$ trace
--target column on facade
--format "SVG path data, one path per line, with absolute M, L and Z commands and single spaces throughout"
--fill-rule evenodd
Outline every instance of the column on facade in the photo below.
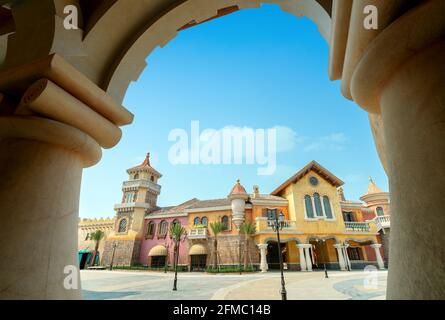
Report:
M 445 48 L 445 20 L 442 15 L 445 10 L 445 0 L 432 0 L 422 2 L 396 19 L 375 38 L 356 68 L 351 83 L 351 90 L 354 100 L 367 111 L 381 115 L 389 181 L 391 192 L 391 223 L 390 258 L 387 295 L 388 299 L 443 299 L 445 295 L 445 275 L 439 265 L 443 265 L 443 255 L 437 253 L 443 251 L 445 220 L 443 214 L 443 187 L 445 183 L 445 175 L 439 173 L 445 170 L 444 156 L 445 152 L 445 70 L 444 66 Z M 419 228 L 429 231 L 421 233 Z
M 304 251 L 304 245 L 302 244 L 297 244 L 297 246 L 299 250 L 300 265 L 301 271 L 307 271 L 307 267 L 306 262 Z
M 45 78 L 34 83 L 24 93 L 19 106 L 15 110 L 15 114 L 0 117 L 0 217 L 1 221 L 0 248 L 2 255 L 0 262 L 0 298 L 39 299 L 80 299 L 80 278 L 78 269 L 77 238 L 78 211 L 82 170 L 97 163 L 101 157 L 101 147 L 111 147 L 119 141 L 121 133 L 117 125 L 127 122 L 125 109 L 116 106 L 107 99 L 105 93 L 71 67 L 59 57 L 53 55 L 48 62 L 48 66 L 45 70 L 46 74 L 51 80 Z M 0 83 L 5 75 L 0 72 Z M 33 78 L 40 78 L 38 73 Z M 75 96 L 69 92 L 77 92 Z M 27 70 L 32 70 L 33 64 Z
M 307 271 L 312 271 L 312 267 L 311 252 L 310 253 L 311 245 L 309 244 L 305 244 L 304 247 L 305 252 L 306 260 Z
M 335 244 L 334 247 L 336 248 L 338 256 L 340 270 L 344 271 L 345 269 L 346 271 L 346 266 L 345 259 L 343 253 L 343 246 L 340 244 Z
M 268 265 L 266 255 L 267 257 L 267 249 L 268 245 L 266 244 L 258 244 L 258 248 L 260 249 L 260 269 L 263 273 L 268 271 Z
M 381 270 L 385 269 L 384 263 L 383 259 L 381 255 L 380 248 L 383 246 L 380 244 L 372 244 L 371 247 L 374 248 L 376 257 L 377 264 L 380 270 L 381 268 Z

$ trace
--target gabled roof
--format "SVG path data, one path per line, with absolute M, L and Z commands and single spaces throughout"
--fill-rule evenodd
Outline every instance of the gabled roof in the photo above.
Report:
M 299 171 L 287 180 L 271 193 L 273 195 L 278 195 L 282 191 L 289 185 L 298 181 L 308 173 L 312 170 L 336 187 L 339 187 L 345 183 L 333 174 L 328 170 L 322 166 L 317 162 L 313 160 Z

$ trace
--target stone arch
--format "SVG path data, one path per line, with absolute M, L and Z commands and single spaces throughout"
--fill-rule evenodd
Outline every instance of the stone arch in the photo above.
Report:
M 346 242 L 352 241 L 358 243 L 362 245 L 375 244 L 377 243 L 374 238 L 373 240 L 371 237 L 363 239 L 359 239 L 352 237 L 348 237 L 350 238 L 346 238 L 345 241 Z
M 337 242 L 338 244 L 338 239 L 334 235 L 322 236 L 314 236 L 310 235 L 312 236 L 308 236 L 305 243 L 310 243 L 310 241 L 322 240 L 334 240 L 336 244 Z
M 280 239 L 280 243 L 285 243 L 289 242 L 294 241 L 298 244 L 301 244 L 301 241 L 296 237 L 290 237 L 292 238 Z M 276 242 L 277 242 L 277 239 L 274 237 L 268 237 L 270 238 L 266 238 L 263 243 Z
M 213 1 L 201 0 L 195 0 L 183 1 L 178 5 L 164 9 L 164 14 L 159 16 L 151 17 L 147 14 L 149 8 L 140 8 L 132 1 L 120 0 L 115 2 L 105 14 L 100 18 L 86 35 L 83 44 L 88 52 L 88 62 L 89 70 L 84 70 L 91 78 L 118 102 L 122 102 L 126 91 L 132 81 L 136 81 L 146 66 L 146 58 L 155 48 L 164 46 L 175 37 L 181 28 L 192 22 L 199 23 L 219 16 L 219 11 L 226 8 L 235 7 L 239 10 L 250 8 L 258 8 L 263 3 L 279 5 L 282 10 L 299 17 L 303 16 L 307 17 L 317 25 L 322 36 L 328 41 L 331 30 L 331 19 L 328 11 L 319 3 L 324 3 L 327 9 L 329 0 L 304 0 L 300 1 L 292 0 L 281 1 L 275 0 L 217 0 Z M 135 21 L 132 26 L 126 26 L 128 19 L 122 16 L 120 12 L 129 10 Z M 116 33 L 110 34 L 109 27 L 111 20 L 116 27 Z M 100 47 L 94 43 L 101 43 Z

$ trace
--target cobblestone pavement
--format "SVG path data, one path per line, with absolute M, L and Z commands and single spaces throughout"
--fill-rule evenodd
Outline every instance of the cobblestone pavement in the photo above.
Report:
M 122 299 L 145 299 L 154 300 L 161 299 L 194 300 L 207 300 L 212 299 L 225 300 L 252 299 L 265 300 L 280 299 L 280 274 L 276 272 L 260 273 L 240 275 L 235 274 L 215 275 L 200 273 L 178 273 L 178 291 L 172 291 L 174 273 L 150 272 L 102 271 L 81 271 L 83 298 L 89 300 Z M 285 276 L 288 299 L 297 300 L 336 300 L 355 299 L 364 300 L 385 298 L 387 271 L 379 271 L 371 274 L 360 271 L 343 272 L 330 270 L 328 279 L 324 278 L 324 272 L 286 272 Z

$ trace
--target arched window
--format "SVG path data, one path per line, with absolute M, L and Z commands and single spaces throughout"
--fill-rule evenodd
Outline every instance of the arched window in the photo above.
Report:
M 384 216 L 384 211 L 382 207 L 377 207 L 376 210 L 377 216 Z
M 176 219 L 174 219 L 172 223 L 172 225 L 177 225 L 177 224 L 181 225 L 180 221 Z
M 308 218 L 314 218 L 314 211 L 311 197 L 308 195 L 307 194 L 304 198 L 305 202 L 306 214 Z
M 150 178 L 153 183 L 154 181 L 154 176 L 150 176 L 152 177 Z
M 315 208 L 316 214 L 317 216 L 321 217 L 323 216 L 322 203 L 321 205 L 320 195 L 318 193 L 314 193 L 313 197 L 314 201 Z
M 118 232 L 121 233 L 126 232 L 127 228 L 127 219 L 122 219 L 119 223 Z
M 195 217 L 194 220 L 194 225 L 196 226 L 200 224 L 200 218 L 199 217 Z
M 164 220 L 160 222 L 159 232 L 159 236 L 157 237 L 165 237 L 167 235 L 168 229 L 168 222 Z
M 152 221 L 151 220 L 148 224 L 147 229 L 146 238 L 153 238 L 155 231 L 155 223 Z
M 331 219 L 333 218 L 332 209 L 331 211 L 330 201 L 328 197 L 329 196 L 323 196 L 323 201 L 324 211 L 327 219 Z
M 225 215 L 221 218 L 221 222 L 223 227 L 223 230 L 229 230 L 230 225 L 229 218 L 229 217 Z
M 133 179 L 135 180 L 139 179 L 139 174 L 137 173 L 135 174 Z
M 209 225 L 208 224 L 208 218 L 207 217 L 203 217 L 201 220 L 201 224 L 205 226 Z

